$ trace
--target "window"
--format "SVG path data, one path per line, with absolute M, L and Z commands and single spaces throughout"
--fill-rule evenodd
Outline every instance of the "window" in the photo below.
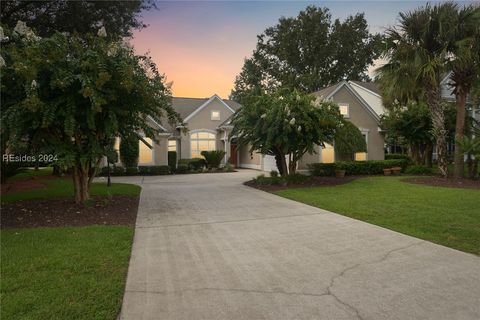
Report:
M 169 140 L 168 143 L 168 151 L 177 151 L 177 141 L 175 140 Z
M 325 148 L 322 148 L 321 151 L 321 162 L 324 163 L 333 163 L 334 161 L 334 148 L 332 145 L 325 143 Z
M 191 150 L 191 158 L 197 158 L 201 157 L 201 151 L 211 151 L 216 150 L 216 138 L 214 134 L 207 132 L 198 132 L 190 134 Z
M 365 152 L 357 152 L 359 153 L 355 153 L 355 161 L 366 161 L 367 159 L 367 153 Z M 367 133 L 362 133 L 363 136 L 366 142 L 367 146 L 367 152 L 368 150 L 368 142 Z
M 141 165 L 148 164 L 153 164 L 153 140 L 149 138 L 143 137 L 143 141 L 144 139 L 152 148 L 150 148 L 141 140 L 139 140 L 139 162 L 137 162 Z
M 350 117 L 349 116 L 349 104 L 343 103 L 339 103 L 339 107 L 341 115 L 345 117 L 346 118 Z
M 220 120 L 220 112 L 218 111 L 211 111 L 211 120 L 216 121 Z

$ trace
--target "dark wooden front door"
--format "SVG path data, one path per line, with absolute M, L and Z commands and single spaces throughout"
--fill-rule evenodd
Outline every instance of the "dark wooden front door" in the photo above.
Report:
M 237 145 L 232 143 L 230 149 L 230 163 L 233 167 L 237 167 L 238 166 L 237 161 L 238 156 L 237 155 Z

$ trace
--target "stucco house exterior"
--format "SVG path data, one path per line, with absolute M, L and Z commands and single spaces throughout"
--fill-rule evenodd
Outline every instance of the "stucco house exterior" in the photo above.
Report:
M 235 167 L 255 169 L 266 171 L 276 170 L 276 163 L 273 156 L 251 153 L 248 146 L 235 145 L 234 139 L 230 141 L 231 126 L 230 119 L 241 105 L 234 101 L 221 98 L 215 94 L 209 98 L 172 97 L 172 106 L 183 120 L 184 126 L 173 127 L 167 124 L 160 123 L 151 118 L 147 118 L 148 124 L 160 130 L 155 140 L 144 137 L 139 142 L 139 166 L 168 165 L 168 151 L 177 151 L 177 159 L 201 157 L 200 152 L 204 150 L 223 150 L 227 153 L 223 160 L 224 165 L 227 161 Z M 364 136 L 367 143 L 367 152 L 355 154 L 356 160 L 379 160 L 384 159 L 384 140 L 379 127 L 379 118 L 385 112 L 379 90 L 375 84 L 352 81 L 343 81 L 312 94 L 337 103 L 344 117 L 358 127 Z M 299 170 L 306 170 L 309 163 L 320 162 L 327 163 L 337 161 L 333 146 L 327 144 L 325 148 L 316 147 L 316 153 L 305 155 L 299 162 Z

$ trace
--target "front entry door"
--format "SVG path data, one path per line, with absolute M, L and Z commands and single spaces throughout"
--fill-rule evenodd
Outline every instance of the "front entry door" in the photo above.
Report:
M 237 145 L 232 143 L 230 146 L 230 163 L 233 167 L 237 167 L 238 166 L 237 161 L 238 156 L 237 155 Z

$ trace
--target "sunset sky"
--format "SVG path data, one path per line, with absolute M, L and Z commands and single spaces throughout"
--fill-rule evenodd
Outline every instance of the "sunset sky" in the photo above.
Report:
M 374 1 L 370 2 L 360 1 L 313 2 L 297 1 L 219 1 L 207 2 L 195 1 L 191 2 L 178 1 L 174 2 L 158 2 L 158 9 L 143 13 L 143 21 L 150 26 L 136 33 L 131 41 L 138 53 L 149 52 L 161 72 L 165 73 L 168 81 L 173 81 L 173 95 L 188 97 L 208 97 L 216 93 L 223 98 L 227 98 L 232 88 L 235 77 L 241 70 L 245 57 L 249 57 L 256 46 L 256 36 L 264 31 L 267 27 L 275 25 L 281 16 L 295 16 L 309 4 L 328 7 L 331 11 L 333 18 L 343 19 L 349 15 L 359 12 L 364 12 L 372 32 L 382 32 L 386 26 L 395 24 L 399 12 L 416 8 L 426 2 L 402 1 Z

